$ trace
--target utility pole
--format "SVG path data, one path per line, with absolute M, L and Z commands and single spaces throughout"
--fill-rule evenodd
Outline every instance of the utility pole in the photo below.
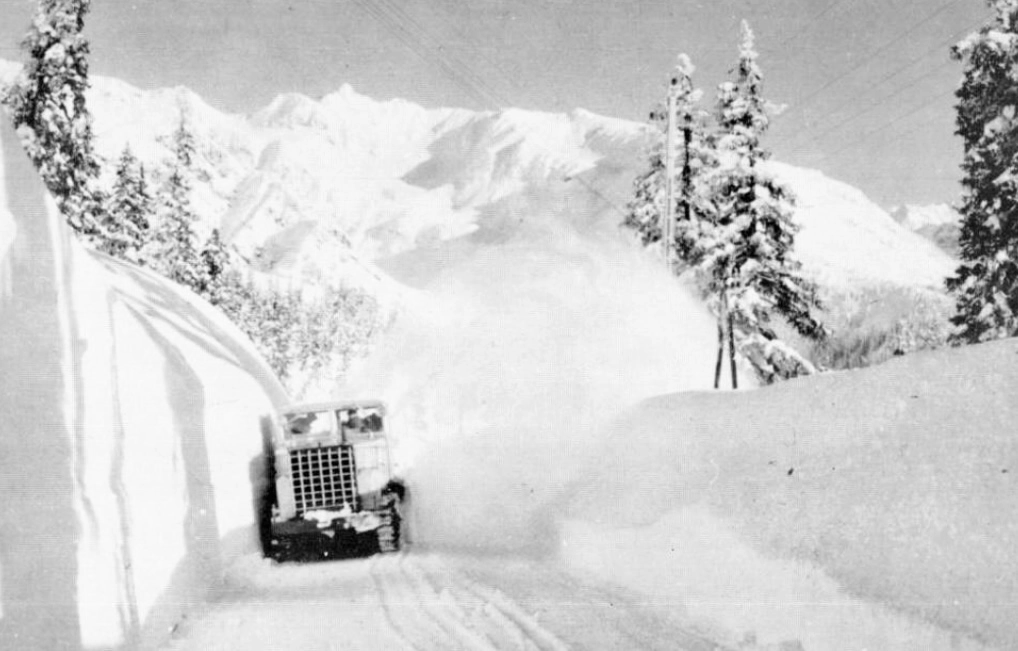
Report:
M 675 137 L 676 85 L 677 79 L 673 79 L 669 90 L 667 102 L 666 143 L 666 205 L 663 218 L 662 235 L 664 258 L 667 269 L 671 272 L 673 268 L 675 191 L 674 182 Z

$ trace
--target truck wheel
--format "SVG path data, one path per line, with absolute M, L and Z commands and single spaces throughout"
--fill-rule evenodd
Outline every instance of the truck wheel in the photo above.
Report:
M 395 505 L 390 505 L 380 516 L 381 524 L 376 531 L 378 550 L 383 553 L 390 553 L 399 551 L 400 547 L 400 516 Z

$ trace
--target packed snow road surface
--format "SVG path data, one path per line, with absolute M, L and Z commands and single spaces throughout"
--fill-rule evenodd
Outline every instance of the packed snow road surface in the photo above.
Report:
M 399 649 L 484 651 L 496 649 L 559 651 L 570 649 L 628 649 L 708 651 L 721 648 L 681 620 L 681 607 L 640 601 L 629 595 L 579 580 L 544 563 L 490 556 L 462 556 L 432 553 L 405 553 L 305 564 L 277 564 L 251 557 L 230 578 L 226 594 L 204 615 L 179 627 L 167 649 L 178 651 L 298 649 L 302 651 Z

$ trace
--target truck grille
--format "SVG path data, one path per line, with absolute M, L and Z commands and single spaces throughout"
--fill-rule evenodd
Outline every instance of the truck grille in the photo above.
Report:
M 296 508 L 298 515 L 310 510 L 322 508 L 341 508 L 344 503 L 357 510 L 357 497 L 356 476 L 351 446 L 335 446 L 333 447 L 298 449 L 290 451 L 291 470 Z

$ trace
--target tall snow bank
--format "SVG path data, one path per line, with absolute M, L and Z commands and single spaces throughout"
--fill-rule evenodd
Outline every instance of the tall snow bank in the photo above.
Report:
M 4 496 L 0 520 L 0 648 L 49 649 L 108 649 L 152 645 L 166 636 L 176 621 L 211 594 L 227 561 L 258 548 L 258 497 L 265 482 L 263 439 L 286 395 L 242 334 L 196 297 L 147 272 L 91 256 L 75 242 L 9 127 L 0 132 L 3 160 L 0 208 L 0 488 Z
M 713 617 L 769 642 L 798 638 L 806 649 L 912 648 L 935 649 L 977 648 L 980 641 L 1001 649 L 1018 647 L 1018 577 L 1016 472 L 1018 441 L 1015 437 L 1018 341 L 1012 340 L 903 357 L 871 369 L 809 377 L 747 393 L 686 393 L 655 398 L 629 411 L 608 433 L 573 510 L 564 552 L 574 563 L 607 578 L 689 605 L 691 612 Z

